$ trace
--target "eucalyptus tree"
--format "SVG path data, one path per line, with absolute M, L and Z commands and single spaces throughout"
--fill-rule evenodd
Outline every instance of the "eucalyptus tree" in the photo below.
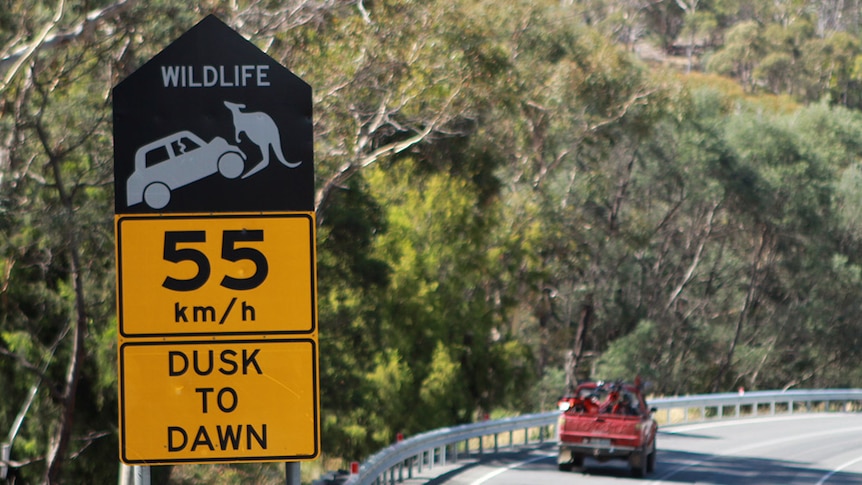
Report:
M 692 87 L 690 91 L 680 89 L 670 101 L 666 116 L 657 121 L 650 138 L 639 151 L 639 172 L 629 193 L 631 200 L 623 217 L 626 222 L 625 232 L 635 245 L 618 275 L 621 298 L 631 310 L 631 319 L 626 332 L 608 346 L 600 361 L 601 374 L 611 377 L 625 377 L 636 371 L 652 382 L 658 392 L 678 392 L 683 389 L 700 387 L 707 378 L 713 336 L 706 318 L 712 310 L 708 302 L 720 301 L 721 258 L 727 241 L 725 192 L 713 176 L 714 167 L 727 160 L 728 153 L 719 136 L 721 123 L 726 108 L 720 97 L 709 90 Z
M 755 89 L 756 81 L 753 74 L 757 65 L 764 55 L 763 48 L 762 27 L 753 21 L 745 21 L 734 25 L 725 33 L 725 42 L 720 51 L 710 58 L 707 69 L 723 74 L 730 75 L 739 80 L 740 84 L 748 91 Z
M 0 415 L 11 430 L 6 440 L 12 444 L 10 474 L 18 480 L 46 482 L 115 481 L 117 467 L 104 464 L 116 462 L 116 344 L 112 212 L 112 171 L 110 88 L 195 22 L 202 10 L 180 2 L 156 2 L 145 5 L 129 0 L 110 2 L 9 2 L 0 15 L 0 140 L 0 182 L 3 225 L 0 330 L 0 365 L 10 385 L 0 403 Z
M 2 402 L 4 416 L 21 409 L 8 441 L 14 441 L 12 473 L 21 479 L 54 483 L 77 472 L 96 477 L 115 472 L 115 468 L 97 469 L 90 460 L 75 461 L 64 474 L 65 459 L 80 455 L 111 456 L 112 421 L 103 417 L 115 415 L 113 358 L 104 345 L 112 339 L 113 273 L 110 195 L 111 168 L 109 91 L 116 72 L 111 68 L 122 45 L 122 35 L 117 35 L 117 18 L 126 10 L 119 4 L 87 12 L 76 5 L 39 3 L 20 9 L 16 23 L 4 18 L 2 62 L 3 77 L 0 101 L 4 115 L 0 136 L 6 142 L 0 151 L 3 219 L 3 305 L 0 346 L 4 359 L 3 366 L 16 384 Z M 32 398 L 22 392 L 29 386 Z
M 754 75 L 764 87 L 774 94 L 786 94 L 802 98 L 805 93 L 804 70 L 799 68 L 804 65 L 803 46 L 813 35 L 813 28 L 807 19 L 794 19 L 789 24 L 775 23 L 768 24 L 764 29 L 763 36 L 766 45 L 764 57 L 755 69 Z
M 425 417 L 441 412 L 437 405 L 449 398 L 453 403 L 437 422 L 471 420 L 476 407 L 490 408 L 489 401 L 501 395 L 496 389 L 512 380 L 493 381 L 489 374 L 495 367 L 503 371 L 506 360 L 498 358 L 490 335 L 498 305 L 492 297 L 495 274 L 479 261 L 488 254 L 481 252 L 497 192 L 493 169 L 495 162 L 468 141 L 495 102 L 494 95 L 507 88 L 504 75 L 508 61 L 484 25 L 482 10 L 490 6 L 475 2 L 394 2 L 374 3 L 334 2 L 317 21 L 269 35 L 269 50 L 314 87 L 319 240 L 320 246 L 321 351 L 325 445 L 337 453 L 357 458 L 389 441 L 397 431 L 416 432 L 433 424 L 428 419 L 417 421 L 404 411 L 408 406 L 425 405 Z M 383 395 L 390 396 L 385 407 L 375 405 Z M 423 202 L 423 189 L 436 187 Z M 448 195 L 464 206 L 449 206 Z M 454 213 L 435 211 L 432 202 Z M 415 243 L 415 249 L 403 249 L 408 240 Z M 477 208 L 487 206 L 489 219 Z M 427 221 L 428 227 L 408 226 Z M 464 233 L 465 241 L 450 237 Z
M 629 252 L 628 241 L 621 231 L 621 216 L 632 201 L 627 194 L 639 165 L 638 148 L 649 135 L 652 121 L 662 109 L 664 89 L 626 49 L 609 42 L 602 32 L 587 25 L 577 8 L 566 5 L 537 4 L 517 3 L 514 8 L 522 22 L 504 44 L 512 54 L 511 83 L 517 96 L 495 108 L 501 121 L 487 127 L 487 134 L 505 145 L 499 153 L 506 161 L 497 172 L 504 185 L 502 194 L 507 205 L 501 230 L 506 232 L 506 237 L 520 246 L 503 256 L 516 271 L 514 280 L 518 286 L 520 307 L 511 314 L 511 331 L 521 334 L 535 350 L 539 373 L 558 366 L 568 368 L 568 386 L 573 385 L 577 375 L 590 366 L 585 361 L 626 325 L 618 320 L 630 318 L 616 301 L 615 269 Z
M 859 332 L 858 322 L 850 316 L 859 310 L 851 288 L 858 272 L 857 225 L 851 216 L 859 209 L 852 191 L 852 182 L 860 154 L 859 138 L 860 116 L 853 110 L 819 104 L 806 107 L 782 122 L 789 132 L 795 135 L 798 149 L 814 169 L 807 172 L 815 176 L 795 198 L 799 222 L 784 232 L 804 247 L 803 251 L 793 253 L 784 266 L 789 269 L 785 302 L 791 302 L 792 315 L 787 319 L 794 322 L 774 336 L 782 343 L 777 354 L 785 356 L 799 354 L 790 372 L 772 359 L 760 378 L 777 387 L 842 385 L 855 386 L 859 377 L 849 352 L 857 343 L 855 335 Z M 809 343 L 799 347 L 800 341 Z
M 805 74 L 810 86 L 807 98 L 811 102 L 827 97 L 833 103 L 855 108 L 862 107 L 862 100 L 857 94 L 862 78 L 858 70 L 858 66 L 862 49 L 859 38 L 845 32 L 832 32 L 824 37 L 811 38 L 804 46 L 803 50 L 805 57 L 803 65 Z

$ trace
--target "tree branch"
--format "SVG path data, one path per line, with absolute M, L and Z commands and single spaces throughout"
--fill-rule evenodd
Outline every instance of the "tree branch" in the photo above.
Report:
M 453 91 L 434 119 L 429 122 L 423 129 L 407 139 L 390 143 L 373 151 L 367 155 L 361 156 L 358 160 L 345 162 L 333 175 L 328 178 L 317 192 L 315 198 L 315 210 L 320 212 L 329 196 L 334 189 L 341 186 L 353 175 L 359 171 L 373 164 L 383 157 L 399 153 L 423 141 L 433 132 L 440 129 L 449 107 L 460 92 L 460 88 Z M 384 102 L 377 111 L 372 125 L 376 129 L 384 119 L 386 111 Z M 374 130 L 369 130 L 369 134 L 362 135 L 369 140 Z M 362 141 L 363 146 L 368 141 Z
M 41 48 L 52 47 L 75 39 L 86 33 L 91 33 L 101 21 L 118 13 L 134 4 L 137 0 L 120 0 L 113 4 L 101 9 L 94 10 L 88 13 L 83 20 L 70 29 L 63 32 L 49 35 L 58 25 L 62 17 L 64 6 L 64 0 L 60 0 L 57 11 L 52 19 L 32 41 L 21 46 L 9 53 L 0 53 L 0 75 L 4 75 L 0 88 L 0 92 L 5 90 L 22 66 Z
M 684 289 L 692 279 L 696 269 L 701 259 L 705 244 L 713 230 L 713 219 L 719 204 L 715 203 L 712 207 L 707 217 L 706 226 L 706 233 L 700 240 L 694 256 L 683 278 L 671 294 L 665 307 L 665 310 L 669 310 L 674 304 Z
M 50 22 L 44 26 L 41 32 L 37 35 L 35 40 L 19 49 L 16 53 L 20 53 L 11 69 L 4 78 L 2 84 L 0 84 L 0 90 L 4 90 L 21 67 L 35 52 L 46 40 L 50 31 L 54 29 L 61 19 L 65 4 L 65 0 L 60 0 L 54 16 Z M 0 60 L 0 73 L 2 73 L 3 65 L 3 60 Z

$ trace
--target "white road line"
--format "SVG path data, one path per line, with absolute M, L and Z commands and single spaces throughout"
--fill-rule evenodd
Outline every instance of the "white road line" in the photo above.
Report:
M 528 460 L 510 465 L 504 468 L 500 468 L 493 471 L 470 483 L 470 485 L 480 485 L 495 477 L 512 469 L 525 465 L 548 458 L 548 457 L 554 455 L 546 455 L 532 458 Z
M 862 461 L 862 455 L 860 457 L 845 463 L 834 469 L 823 477 L 820 481 L 818 481 L 816 485 L 822 485 L 828 481 L 831 477 L 845 468 L 850 466 L 858 462 Z
M 830 430 L 789 437 L 784 437 L 770 441 L 751 444 L 716 454 L 711 455 L 706 458 L 675 469 L 655 480 L 649 484 L 660 484 L 664 480 L 688 469 L 720 457 L 730 455 L 786 442 L 790 440 L 803 440 L 816 437 L 855 431 L 862 431 L 862 427 L 849 429 Z M 513 469 L 544 459 L 554 455 L 539 456 L 492 471 L 470 483 L 470 485 L 482 485 L 493 478 Z M 715 427 L 722 427 L 745 424 L 752 424 L 743 421 L 736 422 L 711 423 L 676 426 L 670 429 L 665 428 L 663 432 L 671 434 Z M 862 456 L 841 465 L 823 477 L 816 485 L 824 485 L 833 475 L 850 466 L 862 460 Z M 779 417 L 762 419 L 761 421 L 799 420 L 800 416 L 795 417 Z
M 685 433 L 698 430 L 722 427 L 741 426 L 747 426 L 753 423 L 766 423 L 786 421 L 814 420 L 823 419 L 832 419 L 841 417 L 845 413 L 831 413 L 829 414 L 817 414 L 801 415 L 766 417 L 758 417 L 750 419 L 727 420 L 703 423 L 668 425 L 659 428 L 659 432 L 667 434 Z
M 858 431 L 862 431 L 862 427 L 832 430 L 823 431 L 802 435 L 790 436 L 763 442 L 756 443 L 729 450 L 725 452 L 711 455 L 704 459 L 695 461 L 684 466 L 679 467 L 649 483 L 652 484 L 660 484 L 664 480 L 686 470 L 717 458 L 768 446 L 784 443 L 791 441 L 803 440 L 811 438 Z

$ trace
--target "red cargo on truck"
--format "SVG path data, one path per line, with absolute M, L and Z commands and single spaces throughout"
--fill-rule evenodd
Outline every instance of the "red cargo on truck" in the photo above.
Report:
M 653 418 L 654 409 L 648 407 L 639 386 L 616 381 L 612 383 L 598 382 L 586 382 L 579 385 L 574 394 L 563 398 L 558 402 L 562 411 L 557 427 L 559 448 L 558 466 L 560 470 L 566 471 L 583 467 L 585 457 L 591 457 L 600 461 L 615 459 L 627 460 L 633 476 L 640 477 L 653 471 L 655 465 L 657 424 Z

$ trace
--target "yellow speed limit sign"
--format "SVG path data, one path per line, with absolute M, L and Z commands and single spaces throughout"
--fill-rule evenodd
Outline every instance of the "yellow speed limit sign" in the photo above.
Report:
M 162 337 L 212 335 L 267 335 L 316 334 L 316 295 L 315 222 L 313 213 L 265 213 L 261 214 L 204 214 L 129 216 L 116 216 L 118 276 L 118 318 L 121 337 Z

